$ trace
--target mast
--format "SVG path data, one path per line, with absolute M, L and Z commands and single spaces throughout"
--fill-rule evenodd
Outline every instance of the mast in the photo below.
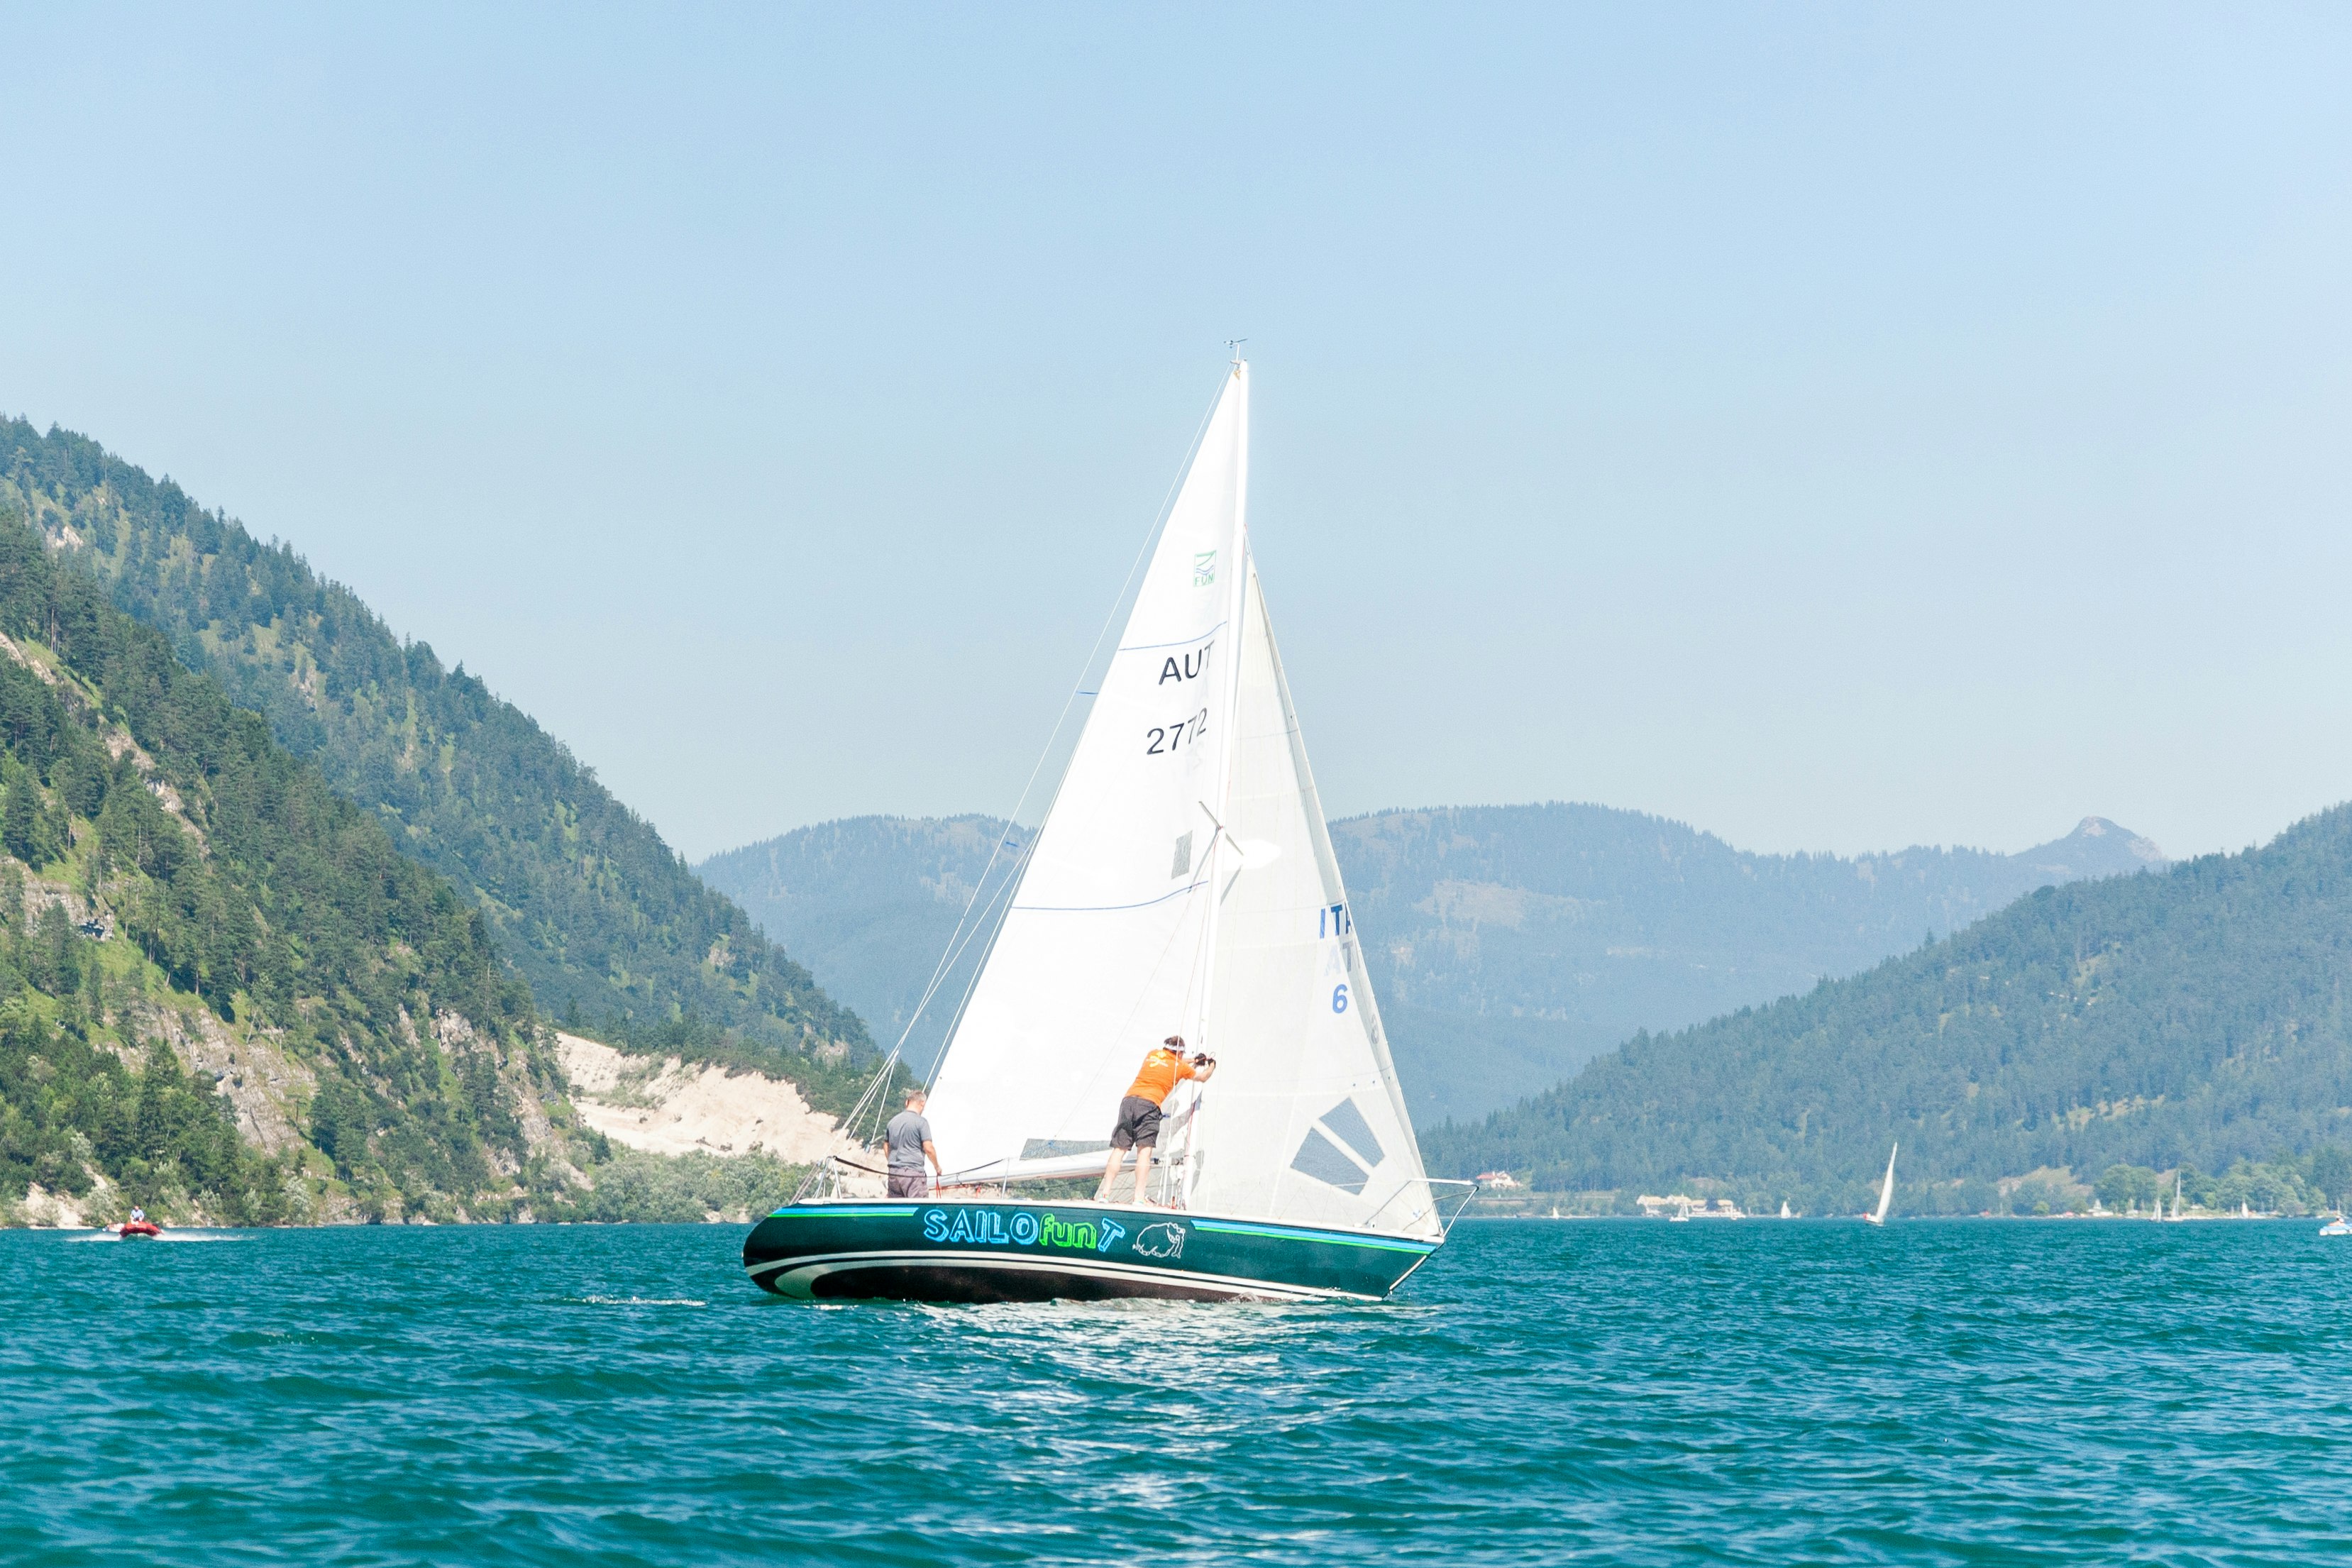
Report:
M 1238 357 L 1237 347 L 1232 374 L 1239 384 L 1234 478 L 1235 507 L 1227 610 L 1226 734 L 1221 752 L 1215 798 L 1207 807 L 1214 819 L 1210 845 L 1210 895 L 1203 940 L 1205 956 L 1201 994 L 1199 1029 L 1202 1047 L 1205 1047 L 1216 967 L 1215 957 L 1221 900 L 1216 879 L 1220 851 L 1233 837 L 1223 826 L 1227 817 L 1237 740 L 1237 695 L 1242 669 L 1242 634 L 1249 560 L 1246 523 L 1249 421 L 1246 363 Z
M 1233 836 L 1225 829 L 1238 739 L 1238 692 L 1243 664 L 1242 634 L 1250 558 L 1246 530 L 1249 422 L 1247 368 L 1234 341 L 1232 368 L 1238 398 L 1234 466 L 1234 515 L 1226 616 L 1225 734 L 1221 752 L 1214 802 L 1206 804 L 1212 821 L 1206 881 L 1209 899 L 1202 937 L 1202 967 L 1195 1049 L 1208 1050 L 1222 901 L 1220 853 Z M 1184 1204 L 1189 1205 L 1197 1167 L 1191 1156 L 1196 1145 L 1203 1089 L 1193 1082 L 1186 1126 L 1185 1160 L 1181 1179 Z M 1237 842 L 1231 845 L 1236 858 L 1241 852 Z

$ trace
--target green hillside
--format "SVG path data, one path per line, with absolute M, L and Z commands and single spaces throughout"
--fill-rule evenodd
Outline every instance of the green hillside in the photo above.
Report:
M 0 502 L 28 513 L 57 552 L 100 582 L 117 605 L 163 632 L 183 662 L 213 677 L 236 702 L 263 713 L 280 742 L 378 821 L 401 850 L 450 878 L 478 909 L 497 946 L 549 1015 L 625 1047 L 759 1067 L 801 1082 L 818 1105 L 836 1106 L 852 1093 L 871 1047 L 860 1020 L 833 1001 L 732 904 L 702 883 L 646 823 L 616 801 L 565 748 L 461 669 L 446 670 L 427 645 L 404 643 L 350 591 L 321 579 L 286 546 L 260 544 L 240 526 L 76 435 L 0 422 Z
M 0 500 L 0 1222 L 36 1187 L 102 1220 L 140 1201 L 169 1216 L 246 1223 L 367 1215 L 510 1216 L 547 1202 L 572 1179 L 561 1076 L 539 1050 L 528 992 L 496 962 L 485 921 L 443 878 L 399 855 L 382 828 L 276 742 L 259 716 L 235 708 L 215 681 L 184 668 L 163 637 L 114 608 L 88 576 L 58 566 L 19 509 Z
M 2165 865 L 2155 846 L 2101 818 L 2089 818 L 2064 838 L 2017 854 L 1924 847 L 1851 858 L 1822 854 L 1768 855 L 1738 850 L 1713 835 L 1653 816 L 1589 805 L 1549 804 L 1383 812 L 1335 823 L 1332 833 L 1391 1040 L 1416 1112 L 1425 1119 L 1476 1117 L 1548 1087 L 1641 1029 L 1677 1029 L 1741 1006 L 1810 989 L 1821 977 L 1848 975 L 1918 944 L 1925 931 L 1956 931 L 2039 887 Z
M 2217 1172 L 2239 1161 L 2311 1155 L 2352 1137 L 2352 808 L 2339 807 L 2299 824 L 2265 847 L 2177 865 L 2167 873 L 2045 888 L 1955 936 L 1888 961 L 1865 973 L 1670 1035 L 1642 1034 L 1554 1089 L 1476 1124 L 1433 1129 L 1423 1140 L 1434 1168 L 1449 1174 L 1503 1167 L 1553 1188 L 1665 1190 L 1674 1182 L 1711 1177 L 1755 1204 L 1835 1209 L 1858 1205 L 1899 1138 L 1907 1205 L 1973 1212 L 1998 1178 L 2063 1167 L 2091 1179 L 2116 1165 Z

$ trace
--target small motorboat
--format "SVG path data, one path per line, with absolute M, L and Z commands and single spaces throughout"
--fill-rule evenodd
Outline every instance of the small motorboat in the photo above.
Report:
M 161 1227 L 150 1220 L 140 1218 L 124 1222 L 112 1228 L 120 1238 L 126 1240 L 140 1238 L 159 1238 L 162 1234 Z
M 2352 1237 L 2352 1223 L 2348 1223 L 2343 1215 L 2338 1214 L 2326 1225 L 2322 1227 L 2318 1233 L 2321 1237 Z

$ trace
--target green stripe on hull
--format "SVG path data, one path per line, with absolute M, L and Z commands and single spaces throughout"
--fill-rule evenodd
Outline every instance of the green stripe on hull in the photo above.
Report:
M 1238 1222 L 1202 1220 L 1195 1222 L 1200 1229 L 1219 1234 L 1280 1237 L 1336 1245 L 1402 1252 L 1423 1257 L 1437 1249 L 1435 1244 L 1400 1239 L 1387 1239 Z
M 915 1205 L 798 1204 L 776 1210 L 746 1237 L 744 1261 L 754 1280 L 781 1294 L 954 1300 L 1032 1300 L 1161 1295 L 1193 1299 L 1246 1297 L 1383 1299 L 1437 1247 L 1413 1238 L 1194 1217 L 1181 1213 L 1075 1204 L 953 1201 Z

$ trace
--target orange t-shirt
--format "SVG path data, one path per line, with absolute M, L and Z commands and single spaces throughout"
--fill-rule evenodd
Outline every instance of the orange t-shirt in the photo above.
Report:
M 1179 1080 L 1200 1079 L 1201 1072 L 1178 1051 L 1161 1046 L 1149 1053 L 1136 1079 L 1127 1092 L 1129 1096 L 1144 1098 L 1162 1106 Z

